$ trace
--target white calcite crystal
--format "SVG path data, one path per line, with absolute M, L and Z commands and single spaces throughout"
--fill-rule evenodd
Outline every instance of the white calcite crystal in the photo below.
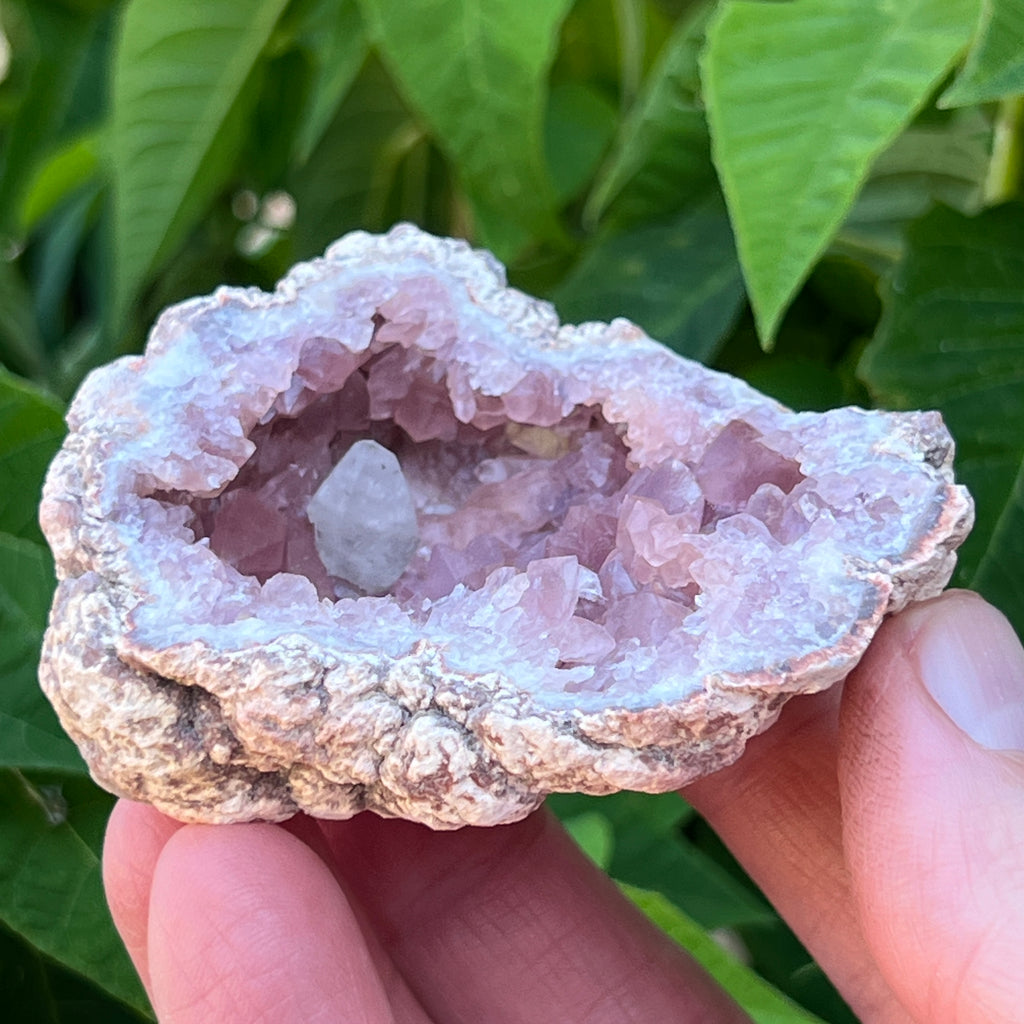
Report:
M 313 525 L 316 550 L 327 571 L 367 593 L 379 596 L 387 592 L 400 578 L 418 544 L 417 516 L 411 492 L 395 455 L 370 438 L 354 442 L 322 483 L 308 504 L 307 515 Z
M 971 500 L 952 480 L 952 443 L 938 415 L 838 409 L 824 414 L 794 414 L 741 382 L 675 356 L 627 321 L 561 327 L 552 308 L 505 286 L 503 269 L 488 255 L 402 225 L 383 237 L 349 234 L 318 260 L 295 267 L 273 293 L 228 288 L 165 311 L 141 357 L 124 358 L 89 375 L 68 414 L 70 432 L 48 475 L 40 517 L 55 554 L 59 579 L 40 669 L 41 683 L 101 785 L 187 821 L 281 820 L 299 811 L 341 819 L 366 808 L 444 828 L 515 821 L 553 791 L 669 790 L 733 761 L 792 695 L 827 688 L 854 667 L 886 613 L 942 590 L 972 519 Z

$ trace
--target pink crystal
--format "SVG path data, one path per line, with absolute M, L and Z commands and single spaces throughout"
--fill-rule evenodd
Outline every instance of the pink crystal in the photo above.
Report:
M 798 462 L 786 458 L 766 445 L 757 430 L 747 422 L 731 421 L 719 432 L 705 450 L 697 465 L 695 472 L 697 482 L 706 500 L 717 507 L 733 511 L 739 510 L 759 487 L 765 484 L 775 485 L 784 493 L 789 493 L 803 479 Z
M 741 382 L 674 356 L 626 321 L 560 327 L 551 307 L 506 287 L 500 264 L 463 244 L 400 226 L 385 236 L 347 235 L 320 260 L 295 267 L 272 294 L 230 288 L 165 311 L 143 356 L 123 359 L 89 375 L 69 413 L 70 433 L 48 476 L 41 516 L 61 577 L 40 668 L 41 683 L 102 784 L 187 821 L 281 820 L 297 811 L 342 818 L 367 808 L 444 828 L 515 820 L 554 791 L 669 790 L 732 761 L 792 694 L 822 689 L 850 671 L 886 613 L 943 588 L 971 521 L 971 499 L 951 478 L 952 444 L 937 414 L 839 411 L 794 415 Z M 343 458 L 361 445 L 395 454 L 402 483 L 374 501 L 349 502 L 370 490 L 362 476 L 334 483 Z M 391 567 L 365 576 L 351 566 L 373 560 L 375 543 Z M 337 508 L 335 540 L 317 538 Z
M 233 565 L 242 573 L 268 579 L 284 569 L 285 551 L 288 533 L 288 523 L 283 513 L 251 490 L 237 490 L 230 493 L 220 505 L 210 537 L 211 548 L 223 559 Z

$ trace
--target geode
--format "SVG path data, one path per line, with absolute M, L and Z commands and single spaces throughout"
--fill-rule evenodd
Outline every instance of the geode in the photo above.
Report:
M 489 255 L 404 225 L 381 237 L 351 233 L 316 260 L 296 266 L 272 293 L 229 287 L 169 309 L 157 321 L 143 356 L 121 359 L 90 374 L 68 413 L 70 432 L 47 477 L 40 519 L 55 553 L 59 579 L 40 669 L 42 685 L 101 785 L 186 821 L 281 820 L 297 812 L 342 819 L 365 808 L 443 828 L 518 820 L 554 791 L 670 790 L 736 760 L 748 738 L 771 723 L 788 697 L 825 688 L 853 668 L 885 614 L 943 589 L 972 518 L 971 498 L 951 477 L 953 446 L 938 414 L 843 410 L 795 414 L 741 382 L 671 354 L 628 321 L 560 327 L 552 307 L 506 287 L 503 268 Z

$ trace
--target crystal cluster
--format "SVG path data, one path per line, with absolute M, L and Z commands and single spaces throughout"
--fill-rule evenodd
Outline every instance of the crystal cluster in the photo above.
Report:
M 487 255 L 402 225 L 385 236 L 348 235 L 319 260 L 296 266 L 272 294 L 228 288 L 164 312 L 142 357 L 124 358 L 90 375 L 69 412 L 70 433 L 48 476 L 41 513 L 60 579 L 39 672 L 44 688 L 102 785 L 189 821 L 280 820 L 298 811 L 343 818 L 365 808 L 445 828 L 514 821 L 553 791 L 668 790 L 731 762 L 791 695 L 827 687 L 855 665 L 885 613 L 942 590 L 973 517 L 969 496 L 951 479 L 952 443 L 937 413 L 792 413 L 736 380 L 680 359 L 626 321 L 561 327 L 551 307 L 505 287 L 503 268 Z

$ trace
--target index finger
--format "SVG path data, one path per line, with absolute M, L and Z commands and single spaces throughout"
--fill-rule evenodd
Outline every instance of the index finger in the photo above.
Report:
M 322 823 L 335 863 L 419 1000 L 436 1021 L 499 1024 L 533 1024 L 537 1021 L 638 1024 L 662 1021 L 740 1023 L 748 1018 L 674 942 L 652 926 L 578 849 L 551 814 L 544 810 L 517 824 L 440 833 L 404 821 L 385 821 L 367 813 L 349 822 Z

